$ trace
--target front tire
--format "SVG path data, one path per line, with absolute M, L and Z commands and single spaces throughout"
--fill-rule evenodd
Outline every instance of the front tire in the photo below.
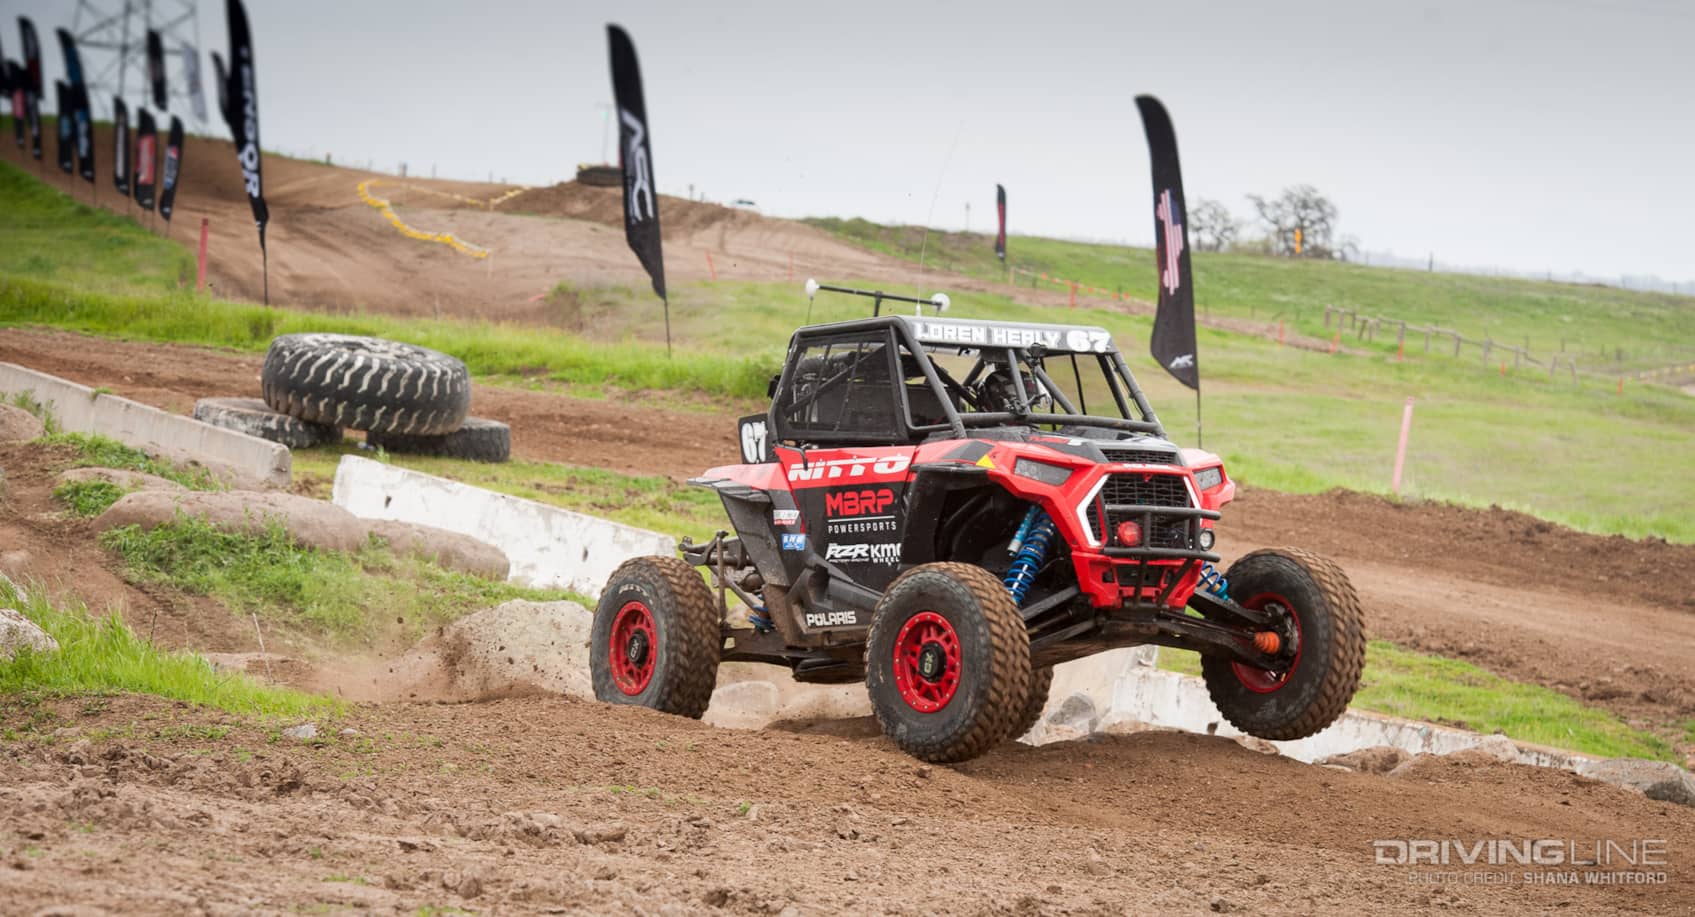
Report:
M 1302 550 L 1286 548 L 1255 551 L 1236 561 L 1226 574 L 1232 598 L 1245 608 L 1271 610 L 1284 621 L 1279 631 L 1284 641 L 1293 640 L 1294 651 L 1286 665 L 1274 670 L 1260 669 L 1222 657 L 1202 656 L 1202 676 L 1214 703 L 1228 722 L 1248 735 L 1277 742 L 1305 738 L 1326 728 L 1345 711 L 1359 685 L 1365 648 L 1362 613 L 1356 592 L 1344 572 L 1329 560 Z
M 1047 704 L 1054 672 L 1052 665 L 1033 670 L 1030 690 L 1022 711 L 1009 734 L 1009 738 L 1016 740 L 1026 734 L 1035 726 Z
M 590 636 L 591 676 L 596 698 L 606 703 L 641 706 L 697 719 L 706 712 L 715 683 L 722 645 L 719 616 L 712 594 L 695 569 L 677 557 L 637 557 L 623 563 L 611 576 L 597 605 Z
M 1010 735 L 1024 712 L 1030 694 L 1031 668 L 1028 634 L 1019 611 L 1001 582 L 982 568 L 962 563 L 931 563 L 906 571 L 890 585 L 876 607 L 866 646 L 867 687 L 870 701 L 882 731 L 907 753 L 928 762 L 953 763 L 979 756 Z

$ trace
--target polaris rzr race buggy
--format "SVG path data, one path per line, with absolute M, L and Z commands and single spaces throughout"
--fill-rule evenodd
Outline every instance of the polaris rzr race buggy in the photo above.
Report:
M 905 751 L 929 762 L 960 762 L 1029 730 L 1045 706 L 1054 664 L 1119 647 L 1150 643 L 1199 651 L 1210 696 L 1226 719 L 1247 734 L 1271 740 L 1301 739 L 1327 726 L 1345 709 L 1359 683 L 1364 647 L 1359 601 L 1346 575 L 1330 561 L 1299 550 L 1255 550 L 1219 574 L 1212 526 L 1236 490 L 1217 456 L 1172 444 L 1107 331 L 1101 328 L 943 318 L 893 315 L 802 328 L 792 338 L 768 414 L 742 419 L 743 464 L 712 468 L 692 483 L 717 490 L 734 528 L 701 545 L 684 538 L 678 557 L 636 557 L 616 569 L 598 602 L 591 638 L 592 681 L 598 698 L 699 718 L 707 708 L 720 661 L 759 661 L 787 666 L 802 683 L 865 681 L 880 728 Z

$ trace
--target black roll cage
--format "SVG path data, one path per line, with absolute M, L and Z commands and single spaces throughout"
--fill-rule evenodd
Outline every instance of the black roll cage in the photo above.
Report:
M 890 444 L 916 441 L 937 433 L 951 433 L 954 438 L 967 438 L 967 429 L 1039 424 L 1088 426 L 1165 436 L 1165 431 L 1117 348 L 1082 355 L 1096 357 L 1121 415 L 1112 417 L 1080 413 L 1041 365 L 1049 352 L 1039 345 L 1023 348 L 993 348 L 967 344 L 923 344 L 902 316 L 881 316 L 803 328 L 793 335 L 767 418 L 775 441 L 794 443 L 837 443 L 850 445 L 886 441 Z M 881 331 L 888 335 L 885 346 L 891 380 L 905 379 L 896 342 L 912 356 L 947 417 L 943 423 L 914 425 L 905 384 L 892 385 L 899 409 L 898 421 L 905 435 L 892 431 L 887 438 L 865 433 L 816 431 L 801 435 L 782 419 L 778 406 L 795 381 L 797 350 L 813 341 Z M 1027 367 L 1066 413 L 1034 413 L 1021 386 L 1015 386 L 1022 411 L 960 413 L 949 396 L 950 392 L 969 402 L 968 388 L 987 359 L 982 359 L 963 385 L 934 364 L 927 348 L 957 347 L 960 353 L 976 350 L 983 355 L 998 351 L 1010 365 Z M 1053 351 L 1068 356 L 1079 381 L 1078 394 L 1083 395 L 1076 351 Z M 1131 419 L 1132 406 L 1142 419 Z

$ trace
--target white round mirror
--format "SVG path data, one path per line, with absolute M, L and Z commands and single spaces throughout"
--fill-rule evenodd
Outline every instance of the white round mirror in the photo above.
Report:
M 809 299 L 815 298 L 816 294 L 820 288 L 820 284 L 814 279 L 809 278 L 805 284 L 805 292 Z

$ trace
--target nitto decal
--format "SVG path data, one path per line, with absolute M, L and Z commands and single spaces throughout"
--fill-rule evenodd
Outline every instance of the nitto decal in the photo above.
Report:
M 854 610 L 823 613 L 805 613 L 804 618 L 804 625 L 809 628 L 817 628 L 837 626 L 853 627 L 858 625 L 858 613 Z
M 863 477 L 868 474 L 879 475 L 889 475 L 903 473 L 912 461 L 908 453 L 883 457 L 852 458 L 796 463 L 788 468 L 787 477 L 790 482 L 803 482 Z
M 826 494 L 826 515 L 831 518 L 858 517 L 876 515 L 884 515 L 895 500 L 893 489 L 886 487 L 875 488 L 844 490 L 837 490 Z
M 827 551 L 826 560 L 853 563 L 894 564 L 900 561 L 901 547 L 900 543 L 881 543 L 879 544 L 831 544 Z
M 774 525 L 781 526 L 790 526 L 796 524 L 799 519 L 799 511 L 795 509 L 778 509 L 772 511 L 772 521 Z
M 782 549 L 786 551 L 802 551 L 806 550 L 806 536 L 803 534 L 784 534 L 782 537 Z

